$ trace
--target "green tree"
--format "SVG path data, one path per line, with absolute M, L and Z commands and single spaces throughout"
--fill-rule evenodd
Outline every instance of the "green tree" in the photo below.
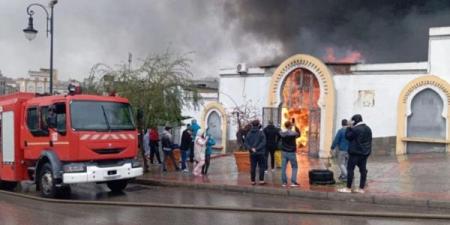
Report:
M 197 107 L 199 96 L 196 89 L 193 84 L 192 79 L 193 74 L 190 69 L 191 61 L 186 55 L 178 55 L 166 50 L 166 52 L 149 56 L 142 60 L 136 69 L 130 69 L 128 65 L 120 65 L 113 67 L 103 64 L 97 64 L 92 67 L 89 78 L 85 81 L 83 89 L 88 93 L 95 94 L 109 93 L 113 92 L 128 99 L 135 110 L 140 109 L 143 115 L 143 126 L 147 127 L 152 126 L 169 124 L 179 124 L 183 119 L 182 110 L 183 106 L 192 107 Z

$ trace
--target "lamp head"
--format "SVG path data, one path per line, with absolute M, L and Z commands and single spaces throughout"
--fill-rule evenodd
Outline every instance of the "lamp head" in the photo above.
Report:
M 38 32 L 38 31 L 34 29 L 33 24 L 33 19 L 31 15 L 30 14 L 28 25 L 28 27 L 24 29 L 23 30 L 24 33 L 26 38 L 30 41 L 34 39 L 36 36 Z

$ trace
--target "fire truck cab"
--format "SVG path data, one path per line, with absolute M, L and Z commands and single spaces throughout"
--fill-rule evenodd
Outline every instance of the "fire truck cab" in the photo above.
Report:
M 133 114 L 127 99 L 119 97 L 85 95 L 37 96 L 31 93 L 16 93 L 11 95 L 0 97 L 0 183 L 9 186 L 14 186 L 18 181 L 31 180 L 36 183 L 36 187 L 44 197 L 55 197 L 60 193 L 70 191 L 70 184 L 91 182 L 104 183 L 113 191 L 122 191 L 130 180 L 143 174 L 142 166 L 136 158 L 138 142 L 137 133 L 133 119 Z

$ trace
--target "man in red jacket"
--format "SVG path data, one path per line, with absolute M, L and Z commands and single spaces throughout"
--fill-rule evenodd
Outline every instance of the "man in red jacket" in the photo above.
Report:
M 161 162 L 159 150 L 159 135 L 157 129 L 154 127 L 152 127 L 149 133 L 149 137 L 150 153 L 150 163 L 153 164 L 153 160 L 155 155 L 156 155 L 156 158 L 159 164 L 161 164 Z

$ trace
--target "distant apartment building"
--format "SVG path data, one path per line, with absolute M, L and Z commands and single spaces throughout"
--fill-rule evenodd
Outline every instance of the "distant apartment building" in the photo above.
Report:
M 17 91 L 16 84 L 14 80 L 10 78 L 3 76 L 2 72 L 0 70 L 0 95 L 3 95 L 15 92 Z
M 29 71 L 28 74 L 29 76 L 26 78 L 20 78 L 16 80 L 18 90 L 21 92 L 30 92 L 41 93 L 41 94 L 50 92 L 49 91 L 50 81 L 50 71 L 51 70 L 42 68 L 38 71 Z M 58 86 L 58 74 L 57 70 L 53 70 L 53 85 L 54 87 Z

